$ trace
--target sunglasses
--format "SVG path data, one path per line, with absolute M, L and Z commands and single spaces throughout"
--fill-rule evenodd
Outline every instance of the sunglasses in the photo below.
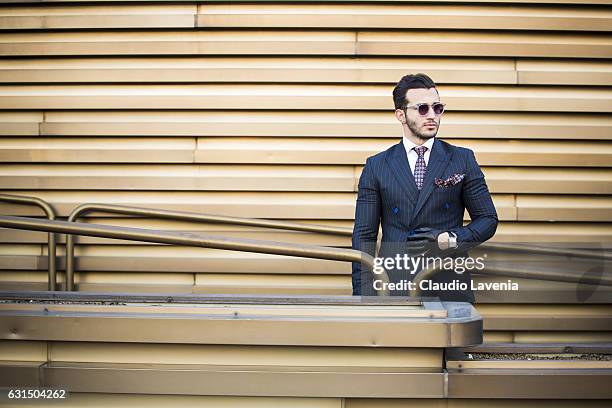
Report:
M 425 116 L 429 113 L 430 105 L 435 115 L 440 115 L 444 112 L 445 104 L 437 102 L 431 105 L 424 103 L 416 104 L 414 105 L 406 106 L 406 109 L 410 108 L 412 109 L 416 109 L 421 116 Z

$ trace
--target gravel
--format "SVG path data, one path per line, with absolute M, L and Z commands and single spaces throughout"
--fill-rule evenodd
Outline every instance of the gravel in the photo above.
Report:
M 573 354 L 537 354 L 515 353 L 469 353 L 467 356 L 469 360 L 549 360 L 578 360 L 601 361 L 612 361 L 612 354 L 597 354 L 593 353 Z

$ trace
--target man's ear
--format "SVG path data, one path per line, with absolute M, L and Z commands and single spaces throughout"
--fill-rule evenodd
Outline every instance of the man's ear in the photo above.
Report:
M 402 123 L 406 123 L 406 121 L 405 112 L 400 109 L 396 109 L 395 112 L 395 116 L 398 121 Z

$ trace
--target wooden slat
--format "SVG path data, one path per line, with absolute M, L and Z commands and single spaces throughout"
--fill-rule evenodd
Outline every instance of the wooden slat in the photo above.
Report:
M 577 243 L 588 242 L 600 243 L 607 242 L 612 242 L 612 226 L 608 223 L 573 223 L 560 221 L 555 223 L 535 222 L 500 222 L 496 233 L 492 239 L 492 242 L 530 242 L 542 244 L 561 242 L 573 242 Z
M 27 111 L 22 111 L 20 112 L 0 112 L 0 136 L 4 136 L 8 135 L 15 136 L 35 136 L 39 134 L 39 128 L 44 119 L 43 112 Z
M 34 195 L 51 203 L 59 216 L 66 216 L 78 205 L 88 202 L 94 202 L 188 211 L 257 218 L 294 219 L 353 219 L 355 208 L 355 193 L 325 193 L 273 192 L 176 192 L 169 194 L 162 192 L 140 192 L 78 191 L 4 190 L 8 194 Z M 509 194 L 494 194 L 493 198 L 500 220 L 516 220 L 516 211 L 514 204 L 514 196 Z M 9 215 L 40 215 L 37 209 L 27 206 L 0 203 L 0 212 Z M 572 221 L 571 217 L 566 221 Z
M 232 173 L 221 173 L 221 168 L 212 164 L 233 164 L 288 165 L 307 164 L 330 165 L 362 165 L 368 157 L 397 144 L 400 139 L 298 138 L 198 138 L 197 143 L 191 138 L 65 138 L 10 138 L 0 138 L 0 157 L 5 163 L 66 163 L 64 174 L 79 167 L 68 163 L 194 163 L 204 163 L 209 166 L 179 166 L 167 167 L 169 174 L 160 176 L 165 180 L 182 177 L 186 181 L 178 183 L 175 188 L 204 188 L 212 179 L 197 181 L 197 177 L 225 177 L 230 181 Z M 611 163 L 612 149 L 609 144 L 598 142 L 573 142 L 568 141 L 550 142 L 522 140 L 448 140 L 451 144 L 469 148 L 475 151 L 477 159 L 482 166 L 528 166 L 609 167 Z M 143 181 L 147 174 L 155 175 L 155 169 L 135 165 L 133 178 L 140 177 Z M 104 165 L 95 171 L 100 177 L 104 176 L 103 169 L 107 169 L 108 177 L 119 176 L 112 168 Z M 303 174 L 287 173 L 276 177 L 308 177 Z M 55 176 L 62 177 L 60 164 L 47 169 L 56 169 Z M 13 165 L 5 170 L 21 168 L 26 171 L 24 166 Z M 338 176 L 321 174 L 313 174 L 322 178 Z M 89 165 L 82 168 L 86 172 L 95 168 Z M 125 165 L 115 165 L 114 169 L 126 169 Z M 253 189 L 264 189 L 269 187 L 253 185 Z M 295 169 L 312 170 L 312 165 Z M 266 178 L 273 176 L 270 172 L 263 172 Z M 257 172 L 246 177 L 257 178 Z M 274 184 L 274 177 L 266 182 Z M 13 176 L 26 176 L 13 172 Z M 53 183 L 61 183 L 58 177 Z M 188 176 L 196 178 L 189 182 Z M 239 172 L 237 167 L 232 174 Z M 148 186 L 144 183 L 140 188 Z
M 356 55 L 435 55 L 456 56 L 475 55 L 495 57 L 557 57 L 564 58 L 570 55 L 574 58 L 609 58 L 612 52 L 612 41 L 608 36 L 592 34 L 576 34 L 569 36 L 565 34 L 519 33 L 439 32 L 434 35 L 429 32 L 371 32 L 366 31 L 358 33 L 357 50 Z
M 594 85 L 605 85 L 609 86 L 612 81 L 612 66 L 606 62 L 592 61 L 551 61 L 541 60 L 519 59 L 516 63 L 516 68 L 518 76 L 518 83 L 528 85 L 567 85 L 571 84 Z
M 67 6 L 7 7 L 0 8 L 0 29 L 13 30 L 42 29 L 64 29 L 87 28 L 103 29 L 126 28 L 193 28 L 197 5 L 179 4 L 151 5 L 141 4 L 136 6 L 130 5 L 96 6 L 87 5 Z
M 371 85 L 354 86 L 344 85 L 253 85 L 249 84 L 203 85 L 127 85 L 119 87 L 112 85 L 62 85 L 0 86 L 0 109 L 294 109 L 389 110 L 391 105 L 388 87 Z M 609 89 L 561 87 L 546 87 L 460 86 L 439 86 L 440 97 L 452 110 L 575 112 L 612 112 L 612 93 Z
M 361 171 L 361 165 L 354 170 L 349 166 L 248 165 L 158 165 L 153 168 L 148 165 L 59 165 L 5 164 L 0 170 L 0 189 L 80 190 L 84 189 L 107 190 L 145 190 L 168 191 L 182 190 L 197 191 L 295 191 L 332 192 L 355 191 Z M 542 169 L 537 168 L 487 167 L 482 166 L 490 191 L 494 193 L 509 193 L 612 194 L 612 170 L 602 169 L 556 168 Z M 582 160 L 591 158 L 583 155 Z
M 124 140 L 119 144 L 114 139 L 106 138 L 63 139 L 38 137 L 36 138 L 0 138 L 0 160 L 7 162 L 30 162 L 34 161 L 67 163 L 74 162 L 91 162 L 96 163 L 110 160 L 115 162 L 134 163 L 192 163 L 196 142 L 193 138 L 152 138 Z
M 490 191 L 496 193 L 572 194 L 612 194 L 612 171 L 599 169 L 595 170 L 558 168 L 551 169 L 496 167 L 482 168 Z M 583 157 L 584 161 L 588 159 Z
M 583 221 L 596 221 L 609 222 L 612 217 L 612 196 L 562 196 L 540 195 L 526 195 L 520 194 L 516 196 L 516 205 L 518 212 L 518 220 L 523 221 L 564 221 L 568 220 Z
M 260 163 L 264 164 L 297 163 L 320 164 L 332 163 L 337 164 L 363 164 L 367 158 L 398 143 L 400 139 L 327 139 L 311 138 L 307 139 L 287 138 L 198 138 L 198 145 L 194 161 L 202 163 Z M 451 144 L 469 148 L 474 150 L 480 165 L 501 166 L 511 165 L 520 166 L 559 166 L 608 167 L 612 162 L 612 147 L 608 144 L 593 142 L 552 142 L 517 140 L 500 141 L 450 140 Z
M 346 276 L 328 275 L 271 275 L 259 274 L 255 275 L 223 274 L 196 274 L 196 284 L 193 289 L 194 293 L 220 294 L 227 293 L 255 294 L 259 293 L 294 294 L 317 294 L 340 295 L 350 295 L 352 291 L 350 279 Z
M 246 191 L 353 191 L 354 183 L 353 169 L 348 166 L 274 166 L 172 165 L 155 166 L 145 165 L 62 165 L 39 166 L 25 165 L 6 165 L 0 168 L 0 188 L 15 189 L 62 189 L 73 190 L 92 188 L 103 190 L 135 190 Z
M 11 83 L 64 83 L 171 82 L 258 82 L 383 83 L 394 84 L 407 72 L 426 72 L 439 84 L 511 84 L 540 85 L 612 85 L 612 64 L 607 61 L 586 61 L 562 59 L 547 60 L 521 59 L 514 61 L 509 59 L 417 58 L 350 58 L 338 57 L 312 58 L 246 57 L 172 58 L 125 58 L 111 59 L 94 58 L 24 59 L 0 59 L 0 82 Z
M 95 58 L 23 59 L 0 59 L 0 82 L 28 83 L 79 82 L 99 83 L 110 82 L 255 82 L 384 83 L 393 84 L 409 71 L 427 71 L 439 84 L 460 83 L 517 84 L 517 78 L 514 61 L 506 59 L 418 58 L 387 58 L 307 57 L 213 57 L 177 58 L 172 57 L 158 58 L 134 58 L 126 57 L 110 59 Z M 571 70 L 568 79 L 563 85 L 571 85 Z M 583 84 L 584 78 L 580 77 L 575 80 Z
M 610 16 L 605 9 L 598 8 L 558 7 L 520 7 L 505 5 L 472 5 L 460 6 L 441 4 L 423 6 L 382 4 L 370 5 L 354 4 L 328 5 L 295 5 L 286 4 L 262 4 L 258 5 L 232 4 L 227 5 L 207 4 L 200 5 L 196 22 L 198 27 L 265 28 L 366 28 L 401 29 L 405 28 L 422 29 L 468 29 L 563 30 L 608 31 L 610 26 Z M 0 26 L 5 29 L 31 29 L 120 28 L 193 28 L 197 5 L 117 5 L 112 7 L 85 5 L 22 7 L 7 7 L 0 10 Z
M 290 27 L 307 28 L 356 28 L 379 29 L 443 29 L 546 30 L 563 30 L 608 31 L 612 26 L 612 14 L 609 10 L 600 8 L 538 6 L 522 7 L 514 5 L 466 5 L 430 4 L 424 5 L 412 4 L 408 5 L 382 4 L 371 5 L 353 4 L 238 4 L 205 4 L 198 8 L 197 26 L 209 28 L 228 27 L 286 28 Z
M 45 111 L 45 121 L 40 124 L 40 135 L 55 136 L 222 136 L 347 137 L 353 138 L 370 137 L 375 138 L 388 137 L 401 138 L 401 127 L 391 112 L 353 111 L 281 111 L 277 112 L 253 111 L 135 111 L 126 110 L 122 111 Z M 612 140 L 612 118 L 605 114 L 570 113 L 558 114 L 553 113 L 503 112 L 449 112 L 444 114 L 439 136 L 448 138 L 537 139 Z M 7 120 L 13 119 L 12 112 L 6 112 Z M 236 115 L 243 119 L 236 122 Z
M 389 55 L 412 56 L 444 56 L 533 57 L 555 57 L 566 58 L 569 54 L 574 58 L 609 58 L 612 48 L 612 42 L 608 36 L 596 34 L 575 34 L 571 36 L 556 33 L 548 34 L 537 32 L 522 34 L 515 33 L 422 31 L 416 32 L 388 31 L 249 31 L 196 31 L 186 32 L 161 30 L 152 32 L 107 32 L 10 33 L 0 34 L 0 56 L 101 55 L 260 55 Z
M 120 31 L 94 33 L 84 32 L 75 32 L 0 34 L 0 56 L 88 55 L 221 55 L 244 54 L 256 55 L 261 54 L 284 55 L 354 55 L 356 33 L 348 31 L 322 32 L 278 31 L 273 32 L 257 31 L 158 31 Z

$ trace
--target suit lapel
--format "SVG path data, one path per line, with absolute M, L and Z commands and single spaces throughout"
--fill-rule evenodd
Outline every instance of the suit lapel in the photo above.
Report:
M 419 193 L 412 173 L 408 161 L 406 151 L 401 140 L 392 150 L 390 155 L 386 156 L 386 160 L 392 171 L 391 172 L 406 194 L 406 196 L 413 207 L 416 202 L 416 198 Z
M 448 165 L 452 154 L 442 142 L 435 138 L 427 167 L 422 190 L 419 193 L 415 210 L 414 210 L 411 222 L 414 220 L 433 191 L 434 187 L 434 180 L 436 177 L 440 177 Z

